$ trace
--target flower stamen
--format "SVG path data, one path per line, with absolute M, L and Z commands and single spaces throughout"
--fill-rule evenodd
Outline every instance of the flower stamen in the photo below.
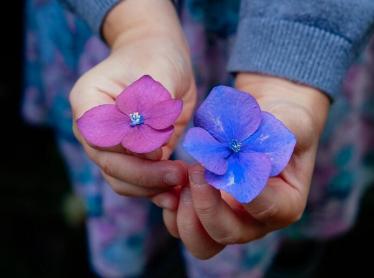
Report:
M 240 151 L 242 143 L 241 145 L 241 142 L 240 142 L 236 140 L 232 140 L 231 145 L 230 147 L 232 151 L 236 152 L 236 153 Z
M 133 112 L 135 113 L 130 113 L 130 117 L 131 123 L 130 121 L 130 126 L 134 127 L 135 126 L 140 125 L 144 123 L 144 117 L 138 112 Z

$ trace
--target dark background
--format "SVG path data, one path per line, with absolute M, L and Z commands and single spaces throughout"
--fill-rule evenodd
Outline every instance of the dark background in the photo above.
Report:
M 68 217 L 64 208 L 71 195 L 63 163 L 59 157 L 51 130 L 44 128 L 29 126 L 23 122 L 20 113 L 22 83 L 23 1 L 3 1 L 3 13 L 0 19 L 1 26 L 0 107 L 0 189 L 0 277 L 94 277 L 88 267 L 84 223 L 79 216 L 73 219 Z M 353 230 L 341 238 L 330 241 L 322 248 L 317 248 L 318 260 L 313 259 L 316 268 L 311 277 L 324 277 L 341 275 L 345 277 L 351 273 L 359 274 L 372 273 L 372 258 L 374 227 L 374 190 L 370 189 L 364 197 L 357 222 Z M 316 243 L 307 242 L 281 253 L 273 267 L 274 271 L 271 277 L 306 277 L 295 270 L 305 270 L 315 250 Z M 177 263 L 172 271 L 168 273 L 168 277 L 184 277 L 177 268 L 183 269 Z M 171 257 L 168 251 L 162 255 L 152 267 L 156 269 L 166 262 L 162 258 Z M 146 277 L 163 277 L 156 270 Z M 273 274 L 281 270 L 288 270 L 288 274 L 281 276 Z M 176 250 L 175 241 L 169 250 Z
M 21 117 L 20 109 L 22 85 L 23 1 L 5 1 L 2 5 L 3 14 L 0 18 L 1 34 L 0 53 L 1 57 L 0 92 L 0 123 L 1 128 L 0 139 L 1 154 L 0 179 L 0 277 L 91 277 L 86 258 L 86 242 L 83 223 L 69 223 L 63 213 L 64 200 L 69 193 L 69 183 L 54 143 L 53 133 L 49 129 L 32 127 L 24 123 Z

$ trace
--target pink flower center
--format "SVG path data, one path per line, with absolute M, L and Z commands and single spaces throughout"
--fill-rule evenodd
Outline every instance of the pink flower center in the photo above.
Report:
M 134 127 L 135 126 L 140 125 L 144 123 L 144 117 L 138 112 L 133 112 L 135 113 L 130 113 L 130 126 Z

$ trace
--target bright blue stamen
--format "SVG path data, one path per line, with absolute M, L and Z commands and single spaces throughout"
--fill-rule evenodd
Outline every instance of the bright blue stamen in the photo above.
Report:
M 140 114 L 137 112 L 133 112 L 135 113 L 130 113 L 130 119 L 131 121 L 130 126 L 134 127 L 135 126 L 140 125 L 144 123 L 144 117 Z
M 241 148 L 241 143 L 236 140 L 232 140 L 231 144 L 230 148 L 231 146 L 231 150 L 233 150 L 235 152 L 239 152 Z

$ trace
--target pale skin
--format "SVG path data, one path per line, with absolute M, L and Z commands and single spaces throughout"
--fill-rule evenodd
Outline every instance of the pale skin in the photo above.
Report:
M 72 90 L 70 98 L 75 120 L 89 109 L 100 104 L 113 103 L 116 96 L 129 84 L 144 74 L 148 74 L 163 84 L 174 98 L 183 99 L 184 109 L 176 124 L 175 132 L 169 143 L 155 152 L 141 156 L 132 154 L 120 147 L 109 150 L 101 150 L 88 145 L 74 126 L 74 132 L 90 158 L 101 168 L 104 176 L 114 191 L 124 196 L 149 197 L 154 203 L 163 208 L 164 223 L 174 237 L 179 237 L 194 256 L 203 259 L 209 258 L 220 252 L 227 244 L 245 243 L 261 237 L 272 231 L 282 228 L 298 220 L 303 213 L 309 191 L 319 137 L 324 125 L 329 107 L 329 101 L 326 95 L 316 89 L 279 78 L 252 73 L 238 73 L 235 86 L 240 90 L 251 93 L 257 100 L 264 111 L 271 112 L 283 122 L 297 137 L 297 146 L 289 164 L 279 176 L 270 179 L 264 191 L 250 204 L 243 205 L 238 203 L 229 196 L 216 190 L 205 182 L 202 168 L 198 165 L 188 165 L 180 161 L 172 161 L 168 159 L 192 115 L 196 97 L 196 91 L 188 47 L 174 9 L 170 1 L 160 0 L 126 0 L 117 5 L 108 15 L 103 26 L 103 35 L 113 50 L 108 58 L 81 77 Z
M 110 150 L 101 150 L 93 147 L 86 143 L 74 125 L 74 133 L 83 146 L 88 156 L 101 168 L 103 175 L 115 192 L 122 195 L 137 197 L 149 197 L 161 192 L 168 191 L 174 186 L 187 184 L 186 166 L 181 162 L 167 160 L 190 118 L 195 104 L 195 84 L 190 61 L 188 48 L 180 27 L 174 8 L 169 1 L 159 0 L 150 1 L 142 0 L 130 0 L 122 2 L 111 11 L 104 24 L 103 34 L 111 48 L 110 56 L 81 77 L 75 85 L 70 95 L 71 106 L 75 119 L 79 118 L 84 112 L 93 107 L 102 104 L 113 103 L 115 98 L 121 93 L 126 86 L 147 73 L 165 86 L 174 98 L 182 99 L 184 104 L 183 112 L 175 125 L 175 131 L 172 138 L 166 146 L 149 154 L 141 155 L 132 155 L 119 146 Z
M 226 245 L 238 243 L 246 243 L 262 237 L 270 232 L 287 226 L 299 220 L 305 208 L 311 181 L 319 137 L 326 119 L 329 103 L 326 96 L 314 89 L 277 78 L 245 73 L 240 73 L 237 78 L 236 83 L 237 88 L 246 92 L 250 92 L 255 96 L 263 110 L 270 112 L 282 121 L 297 136 L 297 145 L 291 160 L 286 168 L 279 176 L 271 178 L 264 190 L 258 197 L 249 204 L 241 205 L 227 195 L 208 185 L 204 179 L 204 172 L 200 165 L 189 166 L 189 185 L 182 189 L 179 200 L 177 194 L 164 193 L 155 198 L 164 198 L 174 199 L 175 207 L 164 209 L 164 218 L 165 224 L 172 235 L 181 239 L 192 254 L 201 259 L 210 258 L 222 250 Z

